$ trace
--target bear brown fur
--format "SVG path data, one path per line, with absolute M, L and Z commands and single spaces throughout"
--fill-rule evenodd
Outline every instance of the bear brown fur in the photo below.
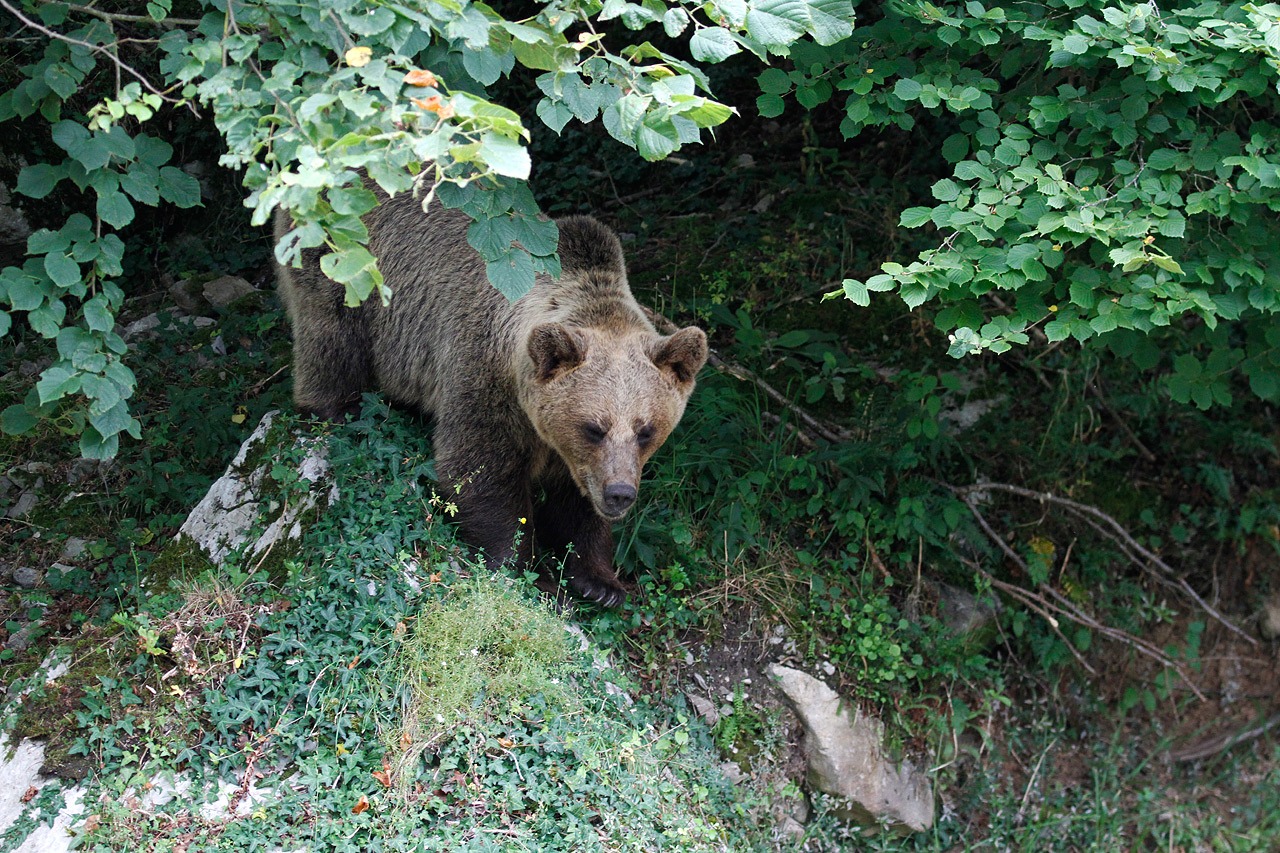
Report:
M 407 194 L 383 200 L 365 219 L 372 250 L 393 296 L 386 307 L 374 296 L 355 309 L 343 306 L 343 289 L 320 272 L 318 250 L 304 251 L 301 268 L 279 267 L 279 286 L 294 334 L 294 399 L 299 410 L 334 420 L 356 408 L 362 392 L 375 389 L 435 420 L 434 445 L 440 482 L 455 496 L 462 537 L 499 563 L 532 566 L 533 546 L 561 561 L 570 590 L 608 607 L 623 603 L 626 595 L 614 572 L 611 523 L 620 519 L 635 500 L 642 467 L 679 421 L 708 352 L 705 333 L 693 326 L 666 337 L 656 332 L 629 291 L 620 241 L 613 232 L 589 216 L 557 220 L 562 277 L 539 276 L 528 294 L 511 303 L 488 283 L 484 261 L 465 239 L 470 219 L 435 202 L 425 216 L 418 200 Z M 286 215 L 276 217 L 277 239 L 290 227 Z

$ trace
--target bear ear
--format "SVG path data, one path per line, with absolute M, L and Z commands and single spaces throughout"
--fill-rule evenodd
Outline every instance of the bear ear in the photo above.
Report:
M 529 355 L 534 365 L 537 381 L 546 382 L 563 372 L 570 370 L 579 365 L 585 360 L 587 345 L 585 337 L 578 331 L 557 323 L 547 323 L 535 327 L 530 333 L 527 344 Z
M 671 370 L 677 382 L 683 385 L 691 383 L 708 358 L 708 347 L 706 335 L 700 328 L 689 326 L 668 337 L 660 339 L 652 349 L 652 360 L 660 369 Z

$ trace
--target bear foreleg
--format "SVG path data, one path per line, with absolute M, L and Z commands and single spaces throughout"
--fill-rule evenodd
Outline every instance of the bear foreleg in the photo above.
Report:
M 297 410 L 328 420 L 338 421 L 358 411 L 362 392 L 371 389 L 370 349 L 366 337 L 356 325 L 341 322 L 335 317 L 326 322 L 311 324 L 294 324 L 294 399 Z
M 571 590 L 582 597 L 608 607 L 618 607 L 626 601 L 627 593 L 621 585 L 613 568 L 614 544 L 610 523 L 598 515 L 587 498 L 581 495 L 572 481 L 547 486 L 546 499 L 537 511 L 535 532 L 540 546 L 544 552 L 558 560 L 563 560 L 563 576 Z
M 490 565 L 495 567 L 506 564 L 522 571 L 532 567 L 533 545 L 530 527 L 533 507 L 525 473 L 521 471 L 503 471 L 490 467 L 467 471 L 465 466 L 451 464 L 446 454 L 439 451 L 439 442 L 437 438 L 438 464 L 443 482 L 453 494 L 445 493 L 457 507 L 457 517 L 462 539 L 474 547 L 483 551 Z

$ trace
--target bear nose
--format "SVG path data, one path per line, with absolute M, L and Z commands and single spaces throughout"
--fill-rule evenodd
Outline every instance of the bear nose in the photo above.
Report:
M 603 501 L 605 510 L 611 515 L 620 515 L 628 509 L 635 501 L 637 494 L 636 488 L 626 483 L 614 483 L 606 486 L 603 491 Z

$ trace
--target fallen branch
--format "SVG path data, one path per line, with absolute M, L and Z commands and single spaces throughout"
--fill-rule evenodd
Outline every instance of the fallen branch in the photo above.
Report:
M 1280 712 L 1239 732 L 1216 736 L 1193 746 L 1170 752 L 1170 758 L 1176 762 L 1187 762 L 1198 761 L 1229 749 L 1240 744 L 1256 739 L 1275 727 L 1280 726 Z
M 1160 581 L 1171 585 L 1179 590 L 1216 621 L 1256 648 L 1258 641 L 1226 618 L 1207 602 L 1171 567 L 1155 554 L 1141 544 L 1113 517 L 1094 506 L 1051 494 L 1002 483 L 982 483 L 963 487 L 947 486 L 973 509 L 972 496 L 985 492 L 999 491 L 1063 508 L 1087 523 L 1100 534 L 1116 543 L 1133 563 L 1156 576 Z
M 1196 696 L 1203 701 L 1207 699 L 1191 679 L 1183 664 L 1174 660 L 1160 648 L 1142 638 L 1100 622 L 1085 612 L 1051 586 L 1044 585 L 1042 593 L 1033 592 L 1022 587 L 998 580 L 981 568 L 970 563 L 993 587 L 1008 594 L 1043 617 L 1063 641 L 1076 659 L 1092 674 L 1096 672 L 1061 632 L 1055 615 L 1081 625 L 1102 636 L 1128 646 L 1178 674 Z M 987 537 L 1029 577 L 1030 570 L 1026 562 L 993 528 L 978 508 L 973 492 L 983 487 L 958 488 L 951 487 L 962 499 Z

